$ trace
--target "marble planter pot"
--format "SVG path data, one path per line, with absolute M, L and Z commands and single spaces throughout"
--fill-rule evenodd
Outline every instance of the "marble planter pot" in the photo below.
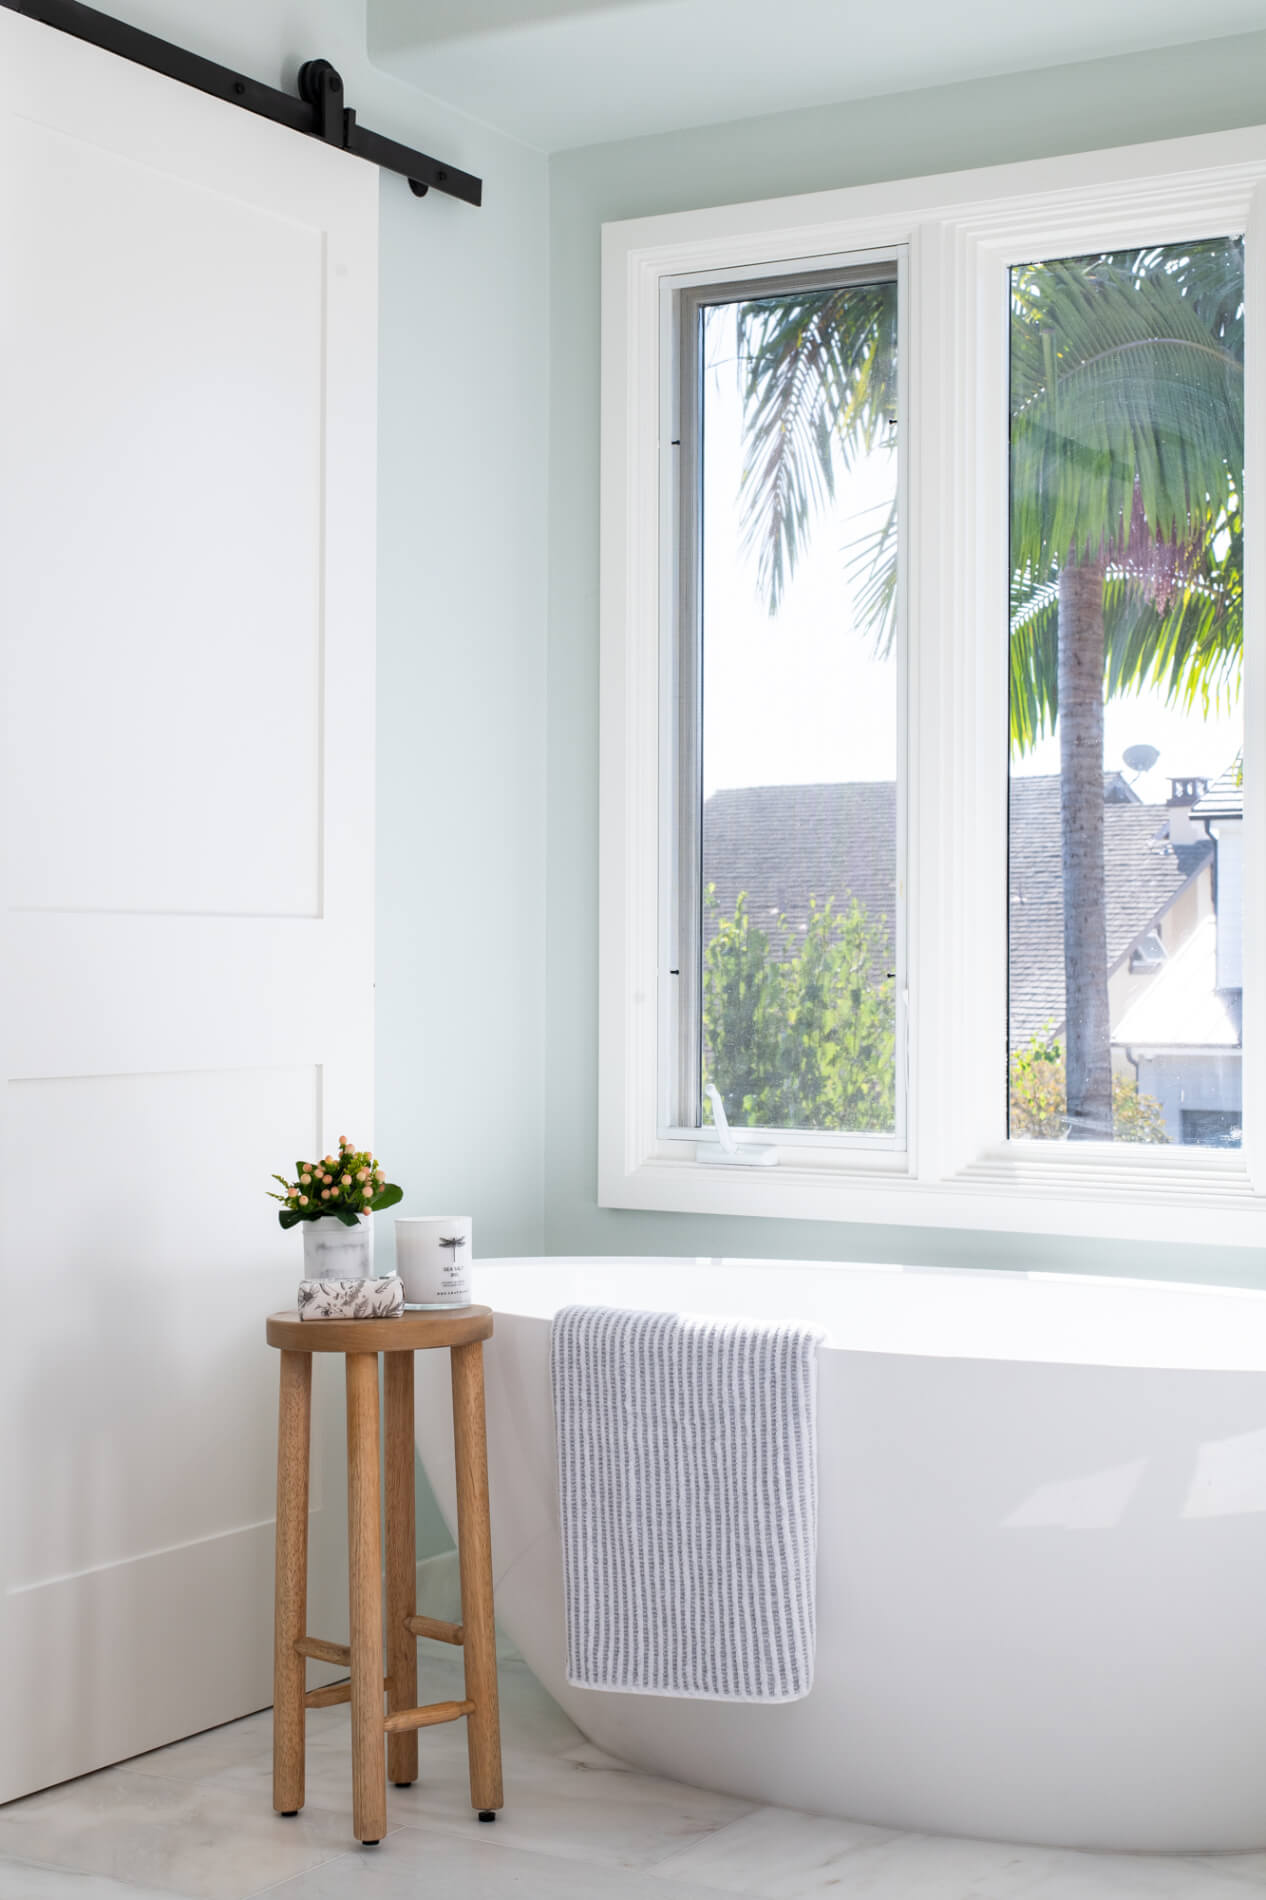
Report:
M 367 1279 L 372 1276 L 372 1223 L 359 1218 L 355 1226 L 347 1226 L 332 1216 L 302 1223 L 304 1251 L 304 1279 L 314 1281 Z

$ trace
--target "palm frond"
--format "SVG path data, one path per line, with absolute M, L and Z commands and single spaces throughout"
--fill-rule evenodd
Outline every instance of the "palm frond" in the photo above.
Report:
M 1024 752 L 1053 727 L 1057 713 L 1057 596 L 1059 569 L 1069 560 L 1104 560 L 1105 695 L 1157 689 L 1173 704 L 1229 704 L 1238 691 L 1242 635 L 1243 535 L 1239 489 L 1243 452 L 1243 263 L 1241 242 L 1231 239 L 1192 246 L 1185 254 L 1151 250 L 1039 264 L 1012 273 L 1012 442 L 1011 733 L 1013 748 Z
M 1177 704 L 1227 703 L 1237 694 L 1242 640 L 1243 244 L 1230 238 L 1036 264 L 1013 271 L 1011 381 L 1011 691 L 1013 745 L 1025 751 L 1053 727 L 1058 711 L 1057 602 L 1059 570 L 1069 559 L 1105 562 L 1106 694 L 1156 688 Z M 884 439 L 896 405 L 896 293 L 890 283 L 774 297 L 740 307 L 737 341 L 744 403 L 743 529 L 769 610 L 774 612 L 841 471 Z M 896 582 L 896 509 L 844 551 L 857 609 L 881 654 L 890 650 Z
M 874 527 L 855 534 L 844 552 L 844 564 L 853 592 L 853 602 L 858 621 L 871 635 L 876 658 L 886 658 L 891 651 L 895 628 L 899 518 L 896 492 L 890 502 L 880 510 L 882 518 Z
M 746 546 L 756 555 L 759 586 L 771 613 L 775 612 L 820 511 L 835 495 L 836 474 L 885 438 L 896 406 L 896 285 L 881 282 L 753 301 L 739 307 L 737 333 L 744 408 L 744 463 L 741 481 L 742 531 Z
M 1105 698 L 1155 689 L 1171 704 L 1210 710 L 1231 706 L 1238 697 L 1242 650 L 1242 547 L 1237 523 L 1220 557 L 1212 550 L 1162 601 L 1157 598 L 1151 576 L 1124 562 L 1108 565 L 1104 578 Z M 1054 730 L 1058 712 L 1058 573 L 1037 579 L 1027 572 L 1013 577 L 1009 658 L 1012 750 L 1023 754 Z
M 1179 551 L 1201 543 L 1209 525 L 1234 504 L 1243 442 L 1243 316 L 1228 316 L 1227 253 L 1240 247 L 1229 241 L 1201 253 L 1193 280 L 1176 268 L 1145 269 L 1146 257 L 1097 257 L 1036 265 L 1016 274 L 1012 331 L 1012 560 L 1014 568 L 1045 572 L 1054 562 L 1118 557 L 1144 534 Z

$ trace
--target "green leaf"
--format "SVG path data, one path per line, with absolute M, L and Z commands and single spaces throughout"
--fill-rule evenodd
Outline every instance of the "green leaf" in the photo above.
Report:
M 340 1221 L 344 1226 L 355 1227 L 358 1223 L 360 1217 L 358 1213 L 349 1208 L 341 1207 L 334 1211 L 333 1217 Z
M 811 534 L 814 520 L 834 495 L 836 472 L 887 439 L 889 423 L 896 413 L 897 369 L 897 284 L 880 283 L 776 296 L 740 306 L 737 339 L 745 412 L 744 465 L 742 480 L 743 530 L 746 543 L 757 556 L 761 589 L 771 613 L 776 611 L 788 581 Z
M 403 1198 L 403 1190 L 395 1184 L 385 1184 L 374 1197 L 369 1204 L 371 1211 L 377 1212 L 399 1203 Z
M 751 922 L 745 893 L 739 895 L 733 917 L 718 917 L 714 895 L 705 898 L 714 931 L 704 953 L 704 1079 L 715 1081 L 735 1125 L 883 1131 L 892 1127 L 895 1104 L 895 1000 L 886 920 L 871 918 L 857 899 L 839 916 L 832 901 L 811 904 L 807 927 L 795 932 L 781 916 L 765 931 Z
M 288 1230 L 306 1217 L 303 1211 L 295 1209 L 286 1208 L 279 1211 L 279 1224 L 283 1229 Z

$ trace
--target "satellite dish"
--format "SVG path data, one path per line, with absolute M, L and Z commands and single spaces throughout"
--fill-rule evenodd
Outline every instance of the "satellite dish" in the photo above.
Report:
M 1122 754 L 1123 761 L 1126 767 L 1135 773 L 1142 774 L 1151 770 L 1156 764 L 1160 757 L 1159 749 L 1147 744 L 1128 746 Z

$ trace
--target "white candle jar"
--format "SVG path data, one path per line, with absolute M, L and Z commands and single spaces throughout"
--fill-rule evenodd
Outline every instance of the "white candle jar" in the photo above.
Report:
M 395 1222 L 397 1271 L 402 1281 L 407 1306 L 432 1309 L 465 1306 L 471 1303 L 470 1268 L 472 1245 L 472 1220 L 470 1216 L 398 1217 Z

